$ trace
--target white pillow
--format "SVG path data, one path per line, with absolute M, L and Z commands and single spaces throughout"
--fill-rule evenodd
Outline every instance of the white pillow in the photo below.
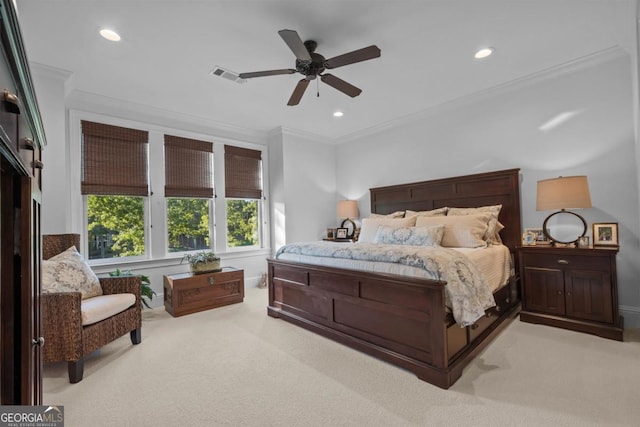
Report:
M 366 218 L 362 220 L 362 225 L 359 237 L 357 243 L 373 243 L 379 227 L 383 225 L 396 228 L 403 227 L 411 227 L 415 225 L 416 217 L 408 218 L 394 218 L 383 217 L 379 218 Z
M 492 244 L 501 244 L 502 242 L 499 233 L 504 227 L 498 220 L 499 213 L 501 209 L 502 205 L 499 205 L 495 205 L 470 208 L 449 208 L 447 214 L 448 215 L 456 216 L 483 213 L 489 213 L 490 217 L 488 221 L 488 228 L 483 239 Z
M 95 296 L 102 295 L 102 289 L 98 279 L 84 259 L 77 251 L 74 245 L 72 247 L 48 260 L 42 260 L 42 289 L 43 293 L 75 292 L 80 292 L 82 300 L 88 298 Z
M 374 242 L 375 243 L 400 245 L 423 246 L 439 246 L 442 240 L 444 229 L 444 225 L 440 225 L 425 227 L 403 227 L 397 228 L 381 225 L 378 229 Z
M 443 216 L 447 214 L 447 207 L 444 207 L 435 209 L 431 210 L 423 211 L 418 211 L 406 210 L 405 213 L 405 217 L 420 216 Z
M 444 247 L 468 247 L 472 248 L 479 247 L 485 247 L 488 243 L 483 239 L 488 227 L 489 213 L 483 213 L 481 214 L 474 214 L 459 216 L 429 217 L 421 216 L 417 217 L 416 224 L 417 227 L 438 225 L 444 225 L 444 232 L 441 244 Z

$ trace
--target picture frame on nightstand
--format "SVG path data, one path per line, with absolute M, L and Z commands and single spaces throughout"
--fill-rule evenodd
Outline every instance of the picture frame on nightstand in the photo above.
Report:
M 536 244 L 536 234 L 529 229 L 526 229 L 522 236 L 522 245 L 525 246 L 535 246 Z
M 593 223 L 593 246 L 612 246 L 616 247 L 619 246 L 618 223 Z
M 348 236 L 348 229 L 346 228 L 337 228 L 336 231 L 335 238 L 338 239 L 346 239 Z
M 524 232 L 530 232 L 534 233 L 535 237 L 535 245 L 550 245 L 551 243 L 550 239 L 545 235 L 542 228 L 528 228 L 524 230 L 526 231 Z

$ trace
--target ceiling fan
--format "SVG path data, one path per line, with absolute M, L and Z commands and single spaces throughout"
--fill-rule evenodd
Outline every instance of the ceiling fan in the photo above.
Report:
M 303 43 L 296 31 L 284 29 L 277 32 L 292 51 L 296 57 L 295 69 L 283 69 L 244 73 L 240 73 L 239 77 L 244 79 L 274 75 L 299 73 L 305 76 L 296 86 L 289 100 L 287 105 L 291 106 L 298 105 L 310 81 L 319 76 L 321 81 L 351 97 L 359 96 L 362 90 L 331 74 L 323 73 L 327 69 L 332 69 L 359 62 L 380 57 L 381 51 L 377 46 L 373 45 L 328 59 L 314 51 L 318 45 L 314 40 L 308 40 Z

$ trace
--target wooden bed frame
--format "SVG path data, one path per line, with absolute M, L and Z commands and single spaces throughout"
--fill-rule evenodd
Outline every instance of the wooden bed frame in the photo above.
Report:
M 461 376 L 463 368 L 503 329 L 519 310 L 519 291 L 516 277 L 512 277 L 508 284 L 494 294 L 497 305 L 473 325 L 465 328 L 459 327 L 445 308 L 445 282 L 433 280 L 312 265 L 274 259 L 268 259 L 269 293 L 268 315 L 280 318 L 411 371 L 421 379 L 442 388 L 448 388 Z M 510 249 L 516 263 L 515 248 L 521 240 L 519 169 L 508 170 L 371 189 L 371 212 L 384 214 L 399 210 L 429 210 L 441 207 L 473 207 L 502 204 L 499 220 L 505 227 L 501 233 L 502 240 Z

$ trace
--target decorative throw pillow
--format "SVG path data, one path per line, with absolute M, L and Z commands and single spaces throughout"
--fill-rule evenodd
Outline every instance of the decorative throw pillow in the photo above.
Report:
M 416 218 L 416 227 L 439 225 L 444 225 L 444 234 L 441 242 L 441 246 L 446 247 L 468 247 L 472 248 L 479 247 L 485 247 L 488 243 L 483 239 L 488 227 L 489 213 L 483 213 L 481 214 L 473 214 L 460 216 L 428 217 L 421 216 Z
M 439 246 L 442 240 L 444 229 L 444 225 L 431 226 L 425 227 L 404 227 L 396 228 L 382 225 L 384 226 L 379 226 L 374 242 L 375 243 L 400 245 L 423 246 Z
M 447 207 L 444 207 L 435 209 L 431 210 L 423 211 L 418 211 L 406 210 L 405 213 L 405 217 L 420 216 L 443 216 L 447 214 Z
M 449 208 L 447 215 L 457 216 L 484 213 L 489 213 L 490 217 L 488 223 L 488 228 L 484 238 L 484 240 L 491 244 L 501 244 L 502 242 L 499 233 L 504 227 L 498 220 L 499 213 L 501 209 L 502 205 L 495 205 L 472 208 Z
M 383 217 L 381 218 L 366 218 L 362 220 L 362 225 L 360 234 L 357 243 L 373 243 L 379 227 L 383 225 L 396 228 L 403 227 L 411 227 L 415 225 L 416 218 L 391 218 Z
M 42 260 L 42 293 L 80 292 L 83 300 L 94 296 L 102 295 L 102 289 L 97 277 L 74 246 L 48 260 Z

